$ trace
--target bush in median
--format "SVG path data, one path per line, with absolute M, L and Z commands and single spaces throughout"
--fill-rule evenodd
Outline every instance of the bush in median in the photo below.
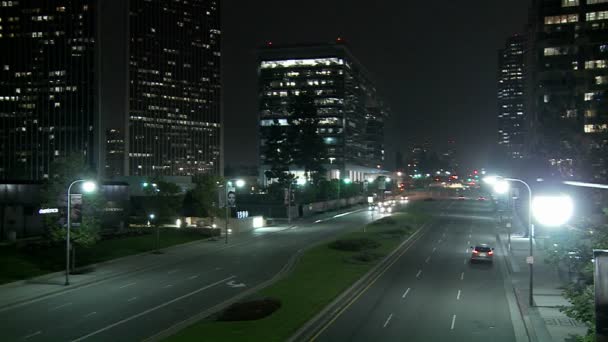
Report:
M 254 300 L 233 304 L 220 314 L 217 320 L 220 321 L 248 321 L 261 319 L 270 315 L 281 307 L 281 303 L 279 300 L 271 298 L 266 298 L 264 299 Z
M 359 238 L 355 239 L 348 239 L 338 240 L 334 241 L 329 244 L 329 248 L 344 251 L 350 251 L 354 252 L 372 249 L 379 247 L 381 244 L 374 240 L 366 238 Z

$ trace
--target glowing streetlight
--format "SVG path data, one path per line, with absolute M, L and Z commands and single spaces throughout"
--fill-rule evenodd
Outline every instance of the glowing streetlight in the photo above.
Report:
M 539 196 L 534 198 L 532 204 L 532 212 L 535 219 L 541 224 L 547 226 L 559 226 L 564 224 L 573 216 L 574 206 L 572 199 L 568 196 L 563 195 L 561 196 Z
M 239 179 L 235 181 L 236 186 L 240 188 L 244 187 L 246 183 L 245 182 L 244 180 L 240 179 Z
M 499 180 L 494 183 L 494 191 L 499 194 L 504 194 L 508 192 L 510 187 L 508 182 L 504 180 Z
M 307 181 L 305 178 L 297 178 L 296 180 L 296 184 L 301 186 L 306 185 Z

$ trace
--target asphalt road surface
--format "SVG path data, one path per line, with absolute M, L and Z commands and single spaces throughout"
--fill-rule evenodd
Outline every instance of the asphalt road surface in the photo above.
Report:
M 275 232 L 270 229 L 257 230 L 253 235 L 261 235 L 224 247 L 222 241 L 208 242 L 188 247 L 188 253 L 178 253 L 159 255 L 159 267 L 114 278 L 10 309 L 0 310 L 1 341 L 134 341 L 141 340 L 154 335 L 184 320 L 225 301 L 252 287 L 269 279 L 277 273 L 298 250 L 343 232 L 354 229 L 371 220 L 371 215 L 366 209 L 330 217 L 322 221 L 317 218 L 308 221 L 298 222 L 296 228 Z M 375 219 L 382 217 L 376 213 Z
M 487 243 L 496 246 L 496 239 L 489 203 L 475 200 L 449 201 L 449 205 L 443 207 L 440 218 L 430 225 L 423 236 L 395 263 L 355 301 L 331 321 L 316 337 L 317 341 L 473 341 L 513 342 L 515 338 L 508 298 L 505 291 L 500 250 L 496 247 L 494 264 L 471 264 L 469 246 L 479 243 Z

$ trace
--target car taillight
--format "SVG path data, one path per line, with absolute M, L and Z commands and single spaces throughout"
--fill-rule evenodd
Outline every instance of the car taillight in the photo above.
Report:
M 477 250 L 473 250 L 472 254 L 473 253 L 474 254 L 478 254 L 479 252 Z
M 493 255 L 493 251 L 489 251 L 488 254 L 489 255 Z

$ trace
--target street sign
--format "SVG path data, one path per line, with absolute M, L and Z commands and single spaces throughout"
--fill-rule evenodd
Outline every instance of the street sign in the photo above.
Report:
M 374 202 L 374 198 L 371 196 L 370 195 L 367 199 L 368 203 L 371 204 Z
M 530 256 L 526 257 L 526 263 L 528 264 L 532 264 L 534 263 L 534 259 L 533 256 Z

